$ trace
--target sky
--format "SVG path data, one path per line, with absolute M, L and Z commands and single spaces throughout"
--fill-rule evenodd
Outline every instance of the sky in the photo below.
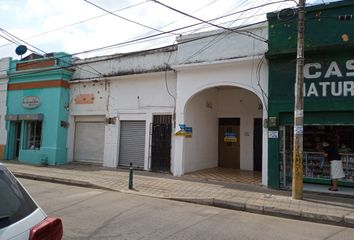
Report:
M 135 42 L 131 44 L 122 44 L 128 41 L 165 32 L 201 22 L 200 21 L 176 12 L 150 0 L 92 0 L 88 2 L 84 0 L 0 0 L 0 58 L 7 57 L 20 58 L 14 51 L 19 44 L 25 45 L 30 49 L 24 56 L 30 54 L 31 50 L 38 53 L 65 52 L 81 58 L 136 51 L 170 45 L 174 43 L 177 36 L 218 29 L 205 23 L 196 26 L 161 35 L 142 42 Z M 295 1 L 263 0 L 159 0 L 162 3 L 203 20 L 219 19 L 212 22 L 215 24 L 230 28 L 266 20 L 265 13 L 296 6 Z M 334 0 L 306 0 L 308 5 L 320 4 L 332 2 Z M 114 44 L 121 44 L 110 48 L 98 51 L 89 51 Z M 256 7 L 271 2 L 275 4 L 257 8 Z M 111 14 L 97 7 L 98 6 L 115 14 Z M 250 8 L 255 8 L 252 10 L 236 13 Z M 8 39 L 16 43 L 11 43 L 3 37 Z M 222 17 L 229 14 L 233 14 L 228 17 Z

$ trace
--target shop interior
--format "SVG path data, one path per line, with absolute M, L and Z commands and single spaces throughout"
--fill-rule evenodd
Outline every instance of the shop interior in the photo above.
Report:
M 303 169 L 304 183 L 330 184 L 330 163 L 323 157 L 322 142 L 325 141 L 329 141 L 337 147 L 341 157 L 345 178 L 340 180 L 341 186 L 354 187 L 354 126 L 336 125 L 309 125 L 304 126 L 303 145 Z M 281 126 L 280 131 L 280 165 L 281 187 L 286 188 L 291 187 L 292 165 L 292 158 L 293 126 Z

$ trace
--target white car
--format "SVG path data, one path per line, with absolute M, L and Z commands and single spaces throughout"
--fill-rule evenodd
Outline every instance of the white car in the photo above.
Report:
M 22 185 L 4 165 L 0 163 L 0 240 L 58 240 L 62 239 L 63 233 L 63 227 L 61 219 L 58 218 L 48 217 L 45 213 L 31 197 Z

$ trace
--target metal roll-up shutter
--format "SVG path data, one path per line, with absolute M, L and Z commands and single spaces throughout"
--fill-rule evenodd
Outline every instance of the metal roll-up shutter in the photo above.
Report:
M 79 119 L 76 121 L 75 134 L 75 138 L 74 159 L 75 161 L 91 163 L 103 164 L 104 140 L 105 126 L 103 121 L 97 121 L 98 119 Z
M 131 161 L 134 167 L 144 168 L 145 144 L 145 137 L 146 125 L 145 121 L 121 121 L 120 140 L 119 166 L 129 166 Z

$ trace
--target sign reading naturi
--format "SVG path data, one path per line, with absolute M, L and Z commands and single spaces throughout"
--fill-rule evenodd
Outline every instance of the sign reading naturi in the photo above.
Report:
M 350 97 L 350 96 L 354 97 L 354 59 L 350 59 L 352 60 L 347 60 L 344 64 L 333 61 L 328 66 L 324 66 L 320 63 L 311 63 L 305 64 L 304 69 L 304 76 L 305 80 L 304 87 L 304 97 Z
M 22 105 L 25 108 L 32 109 L 36 108 L 40 105 L 40 101 L 39 97 L 35 96 L 27 96 L 23 98 Z

